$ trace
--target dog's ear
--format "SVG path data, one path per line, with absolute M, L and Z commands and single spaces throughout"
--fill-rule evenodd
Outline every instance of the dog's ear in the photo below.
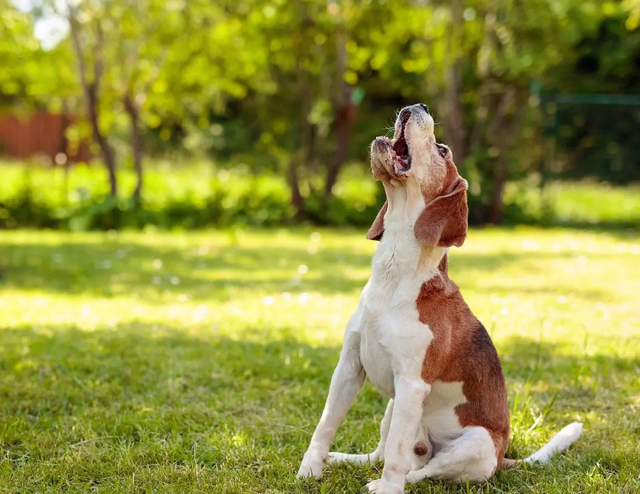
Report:
M 379 241 L 381 239 L 384 232 L 384 216 L 386 213 L 388 207 L 388 203 L 386 200 L 382 207 L 369 230 L 366 237 L 367 239 Z
M 459 247 L 464 243 L 467 233 L 468 221 L 467 189 L 469 184 L 459 176 L 448 192 L 429 203 L 419 217 L 414 226 L 414 233 L 421 244 L 429 246 L 448 247 L 455 246 Z

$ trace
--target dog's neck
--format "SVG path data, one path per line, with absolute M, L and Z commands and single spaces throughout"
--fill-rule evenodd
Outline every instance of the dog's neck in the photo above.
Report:
M 443 263 L 443 257 L 448 256 L 448 249 L 434 246 L 424 246 L 419 243 L 414 232 L 414 224 L 426 206 L 419 186 L 412 180 L 407 180 L 402 183 L 393 180 L 384 184 L 388 205 L 384 220 L 384 233 L 373 259 L 372 277 L 386 279 L 407 277 L 418 278 L 422 280 L 427 280 L 436 274 L 440 266 L 444 266 L 446 271 L 446 258 Z

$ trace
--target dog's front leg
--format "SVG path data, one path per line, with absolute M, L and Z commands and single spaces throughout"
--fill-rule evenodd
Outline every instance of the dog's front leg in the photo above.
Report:
M 297 475 L 299 477 L 307 477 L 311 476 L 320 477 L 328 459 L 330 445 L 337 429 L 364 383 L 365 373 L 360 360 L 360 334 L 350 330 L 348 325 L 340 359 L 333 375 L 328 395 L 322 416 L 315 430 L 308 449 L 305 454 Z
M 430 385 L 419 379 L 400 378 L 396 383 L 393 415 L 384 455 L 385 463 L 381 480 L 372 481 L 368 484 L 369 492 L 374 492 L 380 494 L 403 494 L 406 473 L 411 469 L 413 448 L 419 423 L 422 416 L 424 402 L 431 389 Z

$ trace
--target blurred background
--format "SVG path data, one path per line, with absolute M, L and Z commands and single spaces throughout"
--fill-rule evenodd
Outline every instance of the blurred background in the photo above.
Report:
M 0 228 L 28 227 L 79 230 L 285 225 L 300 224 L 368 226 L 383 201 L 383 192 L 369 176 L 368 147 L 373 137 L 389 132 L 399 107 L 425 101 L 438 121 L 437 137 L 451 146 L 461 174 L 470 181 L 471 223 L 560 225 L 586 227 L 637 228 L 640 220 L 640 105 L 640 0 L 468 0 L 435 1 L 238 0 L 0 0 Z
M 0 437 L 0 490 L 9 493 L 108 492 L 117 494 L 208 492 L 231 494 L 355 492 L 380 473 L 378 466 L 331 470 L 322 482 L 293 480 L 321 411 L 348 319 L 369 276 L 376 243 L 364 238 L 385 197 L 369 171 L 369 146 L 374 137 L 390 133 L 397 111 L 406 104 L 427 103 L 436 121 L 437 138 L 451 147 L 461 174 L 469 181 L 470 233 L 464 247 L 452 253 L 451 275 L 495 342 L 507 378 L 513 438 L 506 456 L 523 459 L 571 421 L 584 421 L 586 434 L 563 458 L 543 468 L 499 472 L 494 482 L 461 490 L 479 493 L 640 492 L 639 436 L 640 379 L 640 0 L 0 0 Z M 386 401 L 368 384 L 335 439 L 334 450 L 358 453 L 374 449 Z M 459 489 L 434 482 L 428 492 L 451 493 Z M 425 483 L 407 492 L 427 492 Z

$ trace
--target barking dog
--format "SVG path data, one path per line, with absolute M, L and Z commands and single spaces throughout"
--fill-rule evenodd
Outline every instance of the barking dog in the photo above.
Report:
M 448 278 L 448 248 L 463 245 L 467 232 L 467 182 L 459 176 L 449 148 L 435 141 L 434 122 L 425 104 L 417 104 L 403 109 L 396 120 L 394 140 L 378 136 L 371 145 L 371 162 L 374 178 L 383 182 L 387 199 L 366 237 L 381 242 L 374 256 L 371 278 L 363 290 L 358 307 L 348 322 L 339 362 L 334 372 L 324 410 L 298 472 L 299 477 L 320 476 L 327 463 L 347 461 L 359 464 L 384 460 L 383 478 L 368 483 L 369 492 L 401 494 L 406 482 L 417 482 L 426 478 L 437 478 L 455 482 L 480 482 L 490 478 L 498 468 L 513 465 L 516 461 L 504 459 L 510 429 L 505 382 L 499 358 L 488 333 L 466 304 L 456 284 Z M 329 452 L 329 446 L 339 425 L 366 378 L 390 400 L 380 427 L 380 442 L 373 453 L 356 455 Z M 521 462 L 547 461 L 552 455 L 569 447 L 582 433 L 582 424 L 574 423 L 565 428 L 544 447 Z

